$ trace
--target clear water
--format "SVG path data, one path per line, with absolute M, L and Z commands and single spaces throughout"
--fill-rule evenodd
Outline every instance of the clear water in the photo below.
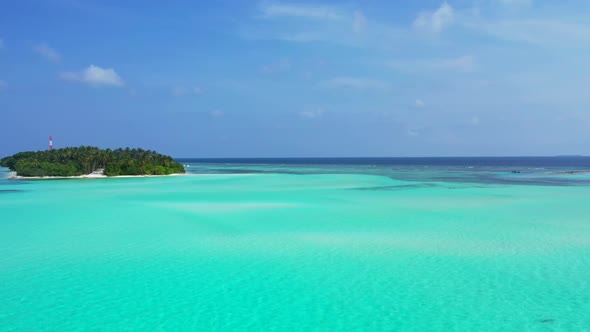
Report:
M 195 331 L 590 331 L 590 177 L 584 173 L 560 174 L 561 167 L 517 167 L 522 173 L 512 173 L 513 166 L 498 165 L 474 167 L 429 165 L 271 164 L 191 163 L 189 176 L 154 178 L 27 181 L 0 180 L 0 331 L 127 331 L 132 330 Z

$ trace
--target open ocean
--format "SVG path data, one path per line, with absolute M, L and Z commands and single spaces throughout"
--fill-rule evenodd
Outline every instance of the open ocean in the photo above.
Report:
M 190 174 L 184 177 L 53 180 L 9 180 L 7 169 L 0 169 L 0 331 L 590 331 L 590 172 L 590 157 L 561 157 L 557 158 L 387 158 L 285 159 L 181 159 Z

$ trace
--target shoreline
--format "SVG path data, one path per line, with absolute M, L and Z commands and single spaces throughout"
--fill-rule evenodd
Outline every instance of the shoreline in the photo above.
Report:
M 147 178 L 158 177 L 179 176 L 183 176 L 189 173 L 177 173 L 166 175 L 128 175 L 110 176 L 99 174 L 91 174 L 76 176 L 42 176 L 34 177 L 18 176 L 15 172 L 11 172 L 8 179 L 13 180 L 49 180 L 72 179 L 102 179 L 125 178 Z

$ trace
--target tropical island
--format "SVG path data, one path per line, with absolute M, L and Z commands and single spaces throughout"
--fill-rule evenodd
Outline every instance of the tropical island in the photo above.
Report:
M 34 151 L 21 152 L 11 156 L 0 159 L 0 166 L 9 168 L 19 177 L 76 177 L 83 176 L 94 177 L 117 176 L 167 175 L 185 173 L 183 165 L 177 162 L 171 157 L 148 150 L 126 148 L 113 150 L 87 146 L 81 146 L 34 152 Z

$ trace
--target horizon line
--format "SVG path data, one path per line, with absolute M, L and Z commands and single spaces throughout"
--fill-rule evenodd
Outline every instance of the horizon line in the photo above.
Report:
M 377 159 L 400 158 L 477 158 L 564 158 L 568 157 L 573 158 L 588 158 L 590 155 L 512 155 L 514 156 L 506 155 L 482 155 L 480 156 L 369 156 L 355 157 L 347 156 L 325 157 L 326 156 L 318 157 L 311 156 L 301 157 L 173 157 L 176 159 L 248 159 L 370 159 L 368 158 Z

